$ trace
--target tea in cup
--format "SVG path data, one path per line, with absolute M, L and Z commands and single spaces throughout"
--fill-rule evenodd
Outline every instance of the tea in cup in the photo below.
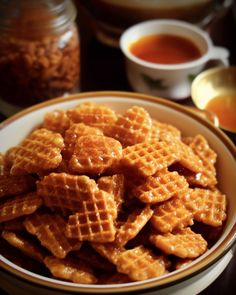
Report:
M 229 52 L 226 48 L 214 46 L 211 39 L 208 34 L 196 26 L 183 21 L 171 20 L 166 19 L 164 20 L 156 20 L 146 21 L 135 25 L 126 30 L 122 35 L 120 41 L 120 47 L 126 58 L 126 68 L 128 80 L 131 86 L 135 91 L 177 100 L 184 99 L 190 96 L 191 88 L 191 83 L 194 77 L 202 71 L 213 60 L 217 62 L 214 64 L 228 65 Z

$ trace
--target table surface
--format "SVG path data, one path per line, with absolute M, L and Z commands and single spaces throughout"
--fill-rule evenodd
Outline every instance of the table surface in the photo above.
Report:
M 81 46 L 81 82 L 80 91 L 87 91 L 112 90 L 127 91 L 132 91 L 126 79 L 124 59 L 119 49 L 107 46 L 98 42 L 93 34 L 92 28 L 90 22 L 90 17 L 80 4 L 76 3 L 78 11 L 78 15 L 77 22 L 80 30 Z M 235 37 L 229 33 L 226 34 L 224 30 L 228 32 L 235 32 L 236 26 L 235 20 L 233 17 L 232 11 L 229 11 L 229 15 L 224 16 L 224 17 L 211 33 L 215 38 L 215 43 L 228 47 L 231 52 L 230 63 L 232 64 L 236 64 L 236 46 Z M 236 286 L 236 260 L 233 256 L 233 258 L 225 270 L 210 286 L 201 293 L 201 295 L 222 294 L 226 295 L 235 294 Z M 190 105 L 192 104 L 191 98 L 187 98 L 179 103 Z M 220 36 L 214 32 L 221 32 Z M 0 294 L 6 294 L 4 292 L 0 290 Z M 0 116 L 0 121 L 5 118 Z M 234 247 L 234 253 L 236 253 L 236 247 Z M 231 28 L 233 24 L 234 29 Z M 221 36 L 227 37 L 226 39 Z M 228 29 L 229 25 L 231 29 Z

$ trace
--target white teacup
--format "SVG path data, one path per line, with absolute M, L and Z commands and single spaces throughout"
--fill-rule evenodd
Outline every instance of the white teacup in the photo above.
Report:
M 228 65 L 229 52 L 226 48 L 214 46 L 208 34 L 196 26 L 186 22 L 168 19 L 163 20 L 156 20 L 146 21 L 135 25 L 126 30 L 122 35 L 120 39 L 120 47 L 126 58 L 126 65 L 127 77 L 131 86 L 135 91 L 163 97 L 175 100 L 180 100 L 189 97 L 191 92 L 191 83 L 194 77 L 207 67 L 210 61 L 214 61 L 214 65 Z M 194 60 L 188 62 L 172 64 L 163 64 L 146 61 L 134 55 L 130 50 L 130 46 L 142 37 L 157 34 L 169 34 L 186 38 L 197 46 L 201 53 L 200 57 Z

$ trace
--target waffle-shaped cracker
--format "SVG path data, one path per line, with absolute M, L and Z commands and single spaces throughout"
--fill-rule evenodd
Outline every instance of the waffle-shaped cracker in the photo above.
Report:
M 5 174 L 4 169 L 4 160 L 5 156 L 1 153 L 0 154 L 0 176 L 4 175 Z
M 114 210 L 116 210 L 116 205 L 113 198 L 107 193 L 101 190 L 94 194 L 94 198 L 87 201 L 82 201 L 80 204 L 80 209 L 79 207 L 74 215 L 70 215 L 66 228 L 66 236 L 70 238 L 75 238 L 81 241 L 107 242 L 114 242 L 116 230 L 114 224 Z
M 30 193 L 23 195 L 18 196 L 10 199 L 0 205 L 0 222 L 11 220 L 19 217 L 31 214 L 37 210 L 42 204 L 42 200 L 37 194 L 33 192 L 34 193 Z
M 105 191 L 110 194 L 114 196 L 114 199 L 116 203 L 117 207 L 117 211 L 119 212 L 124 201 L 124 195 L 125 191 L 124 182 L 124 175 L 122 174 L 115 174 L 111 176 L 104 176 L 98 179 L 97 184 L 98 184 L 98 188 Z
M 169 254 L 175 255 L 181 258 L 188 258 L 192 259 L 197 257 L 204 253 L 207 249 L 207 243 L 201 235 L 195 233 L 189 228 L 185 228 L 180 230 L 179 230 L 174 233 L 167 233 L 163 235 L 152 235 L 150 238 L 151 242 L 158 248 L 162 250 L 164 253 Z
M 4 230 L 9 231 L 24 231 L 25 229 L 24 224 L 23 226 L 24 217 L 20 217 L 18 218 L 4 222 L 3 227 Z
M 193 215 L 193 216 L 197 213 L 202 210 L 205 202 L 204 197 L 205 199 L 205 195 L 204 190 L 197 188 L 192 189 L 190 188 L 187 193 L 181 196 L 180 198 L 187 210 L 188 209 Z
M 91 245 L 93 249 L 97 251 L 100 255 L 110 261 L 111 263 L 116 264 L 116 262 L 119 256 L 125 249 L 122 247 L 117 246 L 115 243 L 95 243 L 93 242 L 89 245 Z
M 65 236 L 64 231 L 65 233 L 66 224 L 65 220 L 59 215 L 56 214 L 38 213 L 37 212 L 30 216 L 24 221 L 24 225 L 27 231 L 32 234 L 36 236 L 42 245 L 48 249 L 53 255 L 59 258 L 65 258 L 68 253 L 73 250 L 79 250 L 81 246 L 81 242 L 77 240 L 70 239 Z
M 163 257 L 154 255 L 150 250 L 145 248 L 141 246 L 136 247 L 136 248 L 122 252 L 118 257 L 116 262 L 117 270 L 122 273 L 127 274 L 131 279 L 135 281 L 139 281 L 148 279 L 161 276 L 166 273 L 165 262 Z
M 128 147 L 123 150 L 123 157 L 121 163 L 125 168 L 130 169 L 135 173 L 144 176 L 149 176 L 154 174 L 158 171 L 169 166 L 178 160 L 178 155 L 176 151 L 176 147 L 174 143 L 173 145 L 165 141 L 158 141 L 154 139 L 152 140 L 137 144 Z
M 189 198 L 198 199 L 199 199 L 199 202 L 202 203 L 198 210 L 195 211 L 194 215 L 194 219 L 200 222 L 216 227 L 221 226 L 226 218 L 226 204 L 227 206 L 226 200 L 226 196 L 219 191 L 217 190 L 212 191 L 207 189 L 201 189 L 197 188 L 193 190 L 192 189 L 191 197 Z
M 209 144 L 204 136 L 200 134 L 199 134 L 192 138 L 192 140 L 188 144 L 196 154 L 198 154 L 199 157 L 206 160 L 210 163 L 214 165 L 216 163 L 217 155 L 215 151 L 209 146 Z
M 144 227 L 151 217 L 153 213 L 153 211 L 148 205 L 143 209 L 137 209 L 132 213 L 129 215 L 127 220 L 117 231 L 115 242 L 119 247 L 123 247 L 127 242 L 135 237 L 141 230 Z
M 63 213 L 70 212 L 75 212 L 81 207 L 80 203 L 81 201 L 89 199 L 98 189 L 96 182 L 92 179 L 87 176 L 83 175 L 79 176 L 75 175 L 71 175 L 66 173 L 51 173 L 43 178 L 42 180 L 37 182 L 37 189 L 38 195 L 42 196 L 45 205 L 53 210 L 55 210 Z
M 188 176 L 187 179 L 192 185 L 196 185 L 206 187 L 213 187 L 217 184 L 216 173 L 215 165 L 217 156 L 215 152 L 211 149 L 206 139 L 201 135 L 196 135 L 188 144 L 196 155 L 201 159 L 203 167 L 203 169 L 201 173 L 199 173 L 198 177 L 194 177 Z
M 31 191 L 35 188 L 35 180 L 32 176 L 28 175 L 4 175 L 0 175 L 0 199 L 1 197 L 17 195 Z
M 152 120 L 152 126 L 151 131 L 150 138 L 155 138 L 168 141 L 172 140 L 173 137 L 179 139 L 181 138 L 181 133 L 179 129 L 170 124 L 168 124 L 154 120 Z
M 187 191 L 188 187 L 188 184 L 185 178 L 181 176 L 176 172 L 169 172 L 166 168 L 157 172 L 154 176 L 150 176 L 146 178 L 145 182 L 135 188 L 132 192 L 133 195 L 141 200 L 142 202 L 152 204 L 165 201 L 171 198 L 171 197 L 180 195 Z
M 102 256 L 97 252 L 88 244 L 84 243 L 84 244 L 80 250 L 79 251 L 75 251 L 74 254 L 80 259 L 84 261 L 91 266 L 91 267 L 101 271 L 112 272 L 114 272 L 115 268 L 114 264 L 113 264 L 107 259 Z
M 15 155 L 15 151 L 17 150 L 17 147 L 15 146 L 9 149 L 8 149 L 4 155 L 2 155 L 1 162 L 1 171 L 0 175 L 10 175 L 10 171 L 13 164 L 14 159 Z
M 2 233 L 2 237 L 10 244 L 18 249 L 26 255 L 41 263 L 43 263 L 43 261 L 45 257 L 45 252 L 42 248 L 37 245 L 31 240 L 30 239 L 25 237 L 20 233 L 13 232 L 4 230 Z
M 64 146 L 63 138 L 59 133 L 55 133 L 44 128 L 38 129 L 33 132 L 16 148 L 14 158 L 13 164 L 11 168 L 11 175 L 22 175 L 31 173 L 35 173 L 56 168 L 58 167 L 62 159 L 61 151 Z
M 180 229 L 193 224 L 193 214 L 185 207 L 183 201 L 177 198 L 175 198 L 167 201 L 162 204 L 157 206 L 154 210 L 154 212 L 152 218 L 151 217 L 151 222 L 155 229 L 162 233 L 165 233 L 173 231 L 175 229 Z
M 39 274 L 45 273 L 45 270 L 47 271 L 43 264 L 37 261 L 38 260 L 31 259 L 22 252 L 15 247 L 14 247 L 5 240 L 6 239 L 0 238 L 0 251 L 1 255 L 16 265 L 17 265 L 26 270 L 28 270 L 34 273 Z M 2 281 L 2 277 L 1 275 L 1 279 Z
M 97 128 L 86 125 L 83 123 L 73 123 L 75 124 L 71 124 L 70 128 L 67 129 L 65 133 L 64 141 L 65 145 L 65 150 L 62 154 L 67 156 L 65 157 L 70 157 L 74 153 L 75 145 L 79 137 L 86 135 L 91 135 L 102 136 L 103 134 L 102 130 L 101 130 Z
M 92 270 L 88 265 L 77 259 L 70 258 L 60 259 L 57 258 L 52 256 L 47 256 L 44 260 L 44 262 L 46 266 L 50 271 L 55 278 L 58 278 L 76 283 L 85 284 L 94 284 L 97 282 L 97 278 L 94 275 Z
M 106 106 L 102 105 L 97 105 L 93 103 L 83 103 L 77 107 L 69 110 L 67 112 L 68 116 L 71 120 L 72 122 L 77 123 L 81 123 L 101 129 L 105 135 L 109 132 L 111 124 L 112 125 L 116 122 L 117 118 L 116 114 L 113 110 Z
M 62 110 L 56 110 L 46 113 L 42 126 L 42 128 L 45 128 L 54 132 L 58 132 L 59 133 L 64 134 L 66 130 L 70 127 L 70 120 L 67 115 L 66 111 Z
M 220 226 L 214 227 L 210 225 L 200 222 L 195 221 L 193 226 L 190 228 L 196 233 L 198 233 L 202 235 L 203 237 L 207 242 L 209 247 L 207 248 L 211 248 L 219 239 L 221 235 L 224 228 L 223 224 L 222 226 Z
M 75 146 L 74 153 L 71 158 L 69 162 L 69 168 L 72 173 L 84 174 L 88 174 L 92 175 L 96 174 L 100 174 L 104 172 L 111 167 L 121 158 L 122 154 L 122 147 L 120 143 L 116 140 L 110 137 L 91 135 L 86 135 L 88 136 L 83 136 L 79 138 Z
M 147 111 L 141 107 L 133 106 L 126 111 L 123 115 L 119 115 L 117 121 L 112 127 L 110 136 L 120 141 L 124 147 L 136 144 L 142 142 L 144 142 L 151 132 L 152 122 L 151 118 Z
M 173 139 L 173 143 L 177 144 L 176 145 L 176 151 L 177 151 L 179 155 L 179 159 L 178 162 L 184 167 L 196 173 L 200 173 L 202 172 L 204 168 L 201 160 L 193 151 L 191 147 L 187 145 L 183 142 L 182 141 L 177 139 Z

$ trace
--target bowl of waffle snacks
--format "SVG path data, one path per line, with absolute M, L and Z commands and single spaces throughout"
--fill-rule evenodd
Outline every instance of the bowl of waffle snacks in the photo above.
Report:
M 1 123 L 0 136 L 0 168 L 1 276 L 7 282 L 8 276 L 37 288 L 82 293 L 97 293 L 150 292 L 157 289 L 168 290 L 170 295 L 174 287 L 209 270 L 226 256 L 234 241 L 236 212 L 235 189 L 236 169 L 234 145 L 220 130 L 185 108 L 169 101 L 140 94 L 120 92 L 96 92 L 80 94 L 48 101 L 25 110 Z

